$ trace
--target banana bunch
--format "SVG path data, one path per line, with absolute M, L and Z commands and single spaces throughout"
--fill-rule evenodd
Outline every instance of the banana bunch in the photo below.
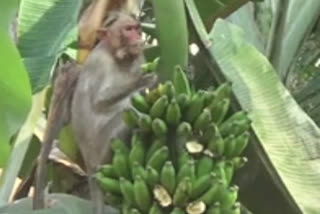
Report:
M 231 85 L 227 83 L 220 85 L 216 90 L 196 91 L 191 88 L 187 78 L 181 68 L 177 67 L 174 75 L 173 82 L 168 81 L 153 89 L 149 89 L 143 94 L 139 93 L 132 96 L 131 101 L 132 106 L 123 112 L 123 120 L 132 130 L 131 142 L 127 143 L 115 138 L 111 143 L 113 154 L 112 162 L 101 166 L 95 176 L 101 187 L 106 193 L 106 202 L 118 208 L 125 214 L 159 214 L 164 213 L 181 214 L 185 213 L 192 214 L 240 214 L 240 205 L 237 201 L 238 187 L 232 183 L 235 171 L 245 165 L 247 159 L 241 156 L 249 141 L 249 130 L 251 122 L 246 111 L 240 111 L 233 114 L 229 111 L 231 91 Z

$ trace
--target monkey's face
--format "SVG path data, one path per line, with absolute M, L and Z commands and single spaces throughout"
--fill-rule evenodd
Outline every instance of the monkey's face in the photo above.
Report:
M 142 47 L 143 43 L 141 36 L 141 30 L 140 25 L 139 23 L 135 21 L 136 22 L 129 22 L 125 24 L 124 25 L 121 29 L 121 45 L 124 50 L 126 53 L 127 57 L 134 58 L 141 55 L 142 51 Z

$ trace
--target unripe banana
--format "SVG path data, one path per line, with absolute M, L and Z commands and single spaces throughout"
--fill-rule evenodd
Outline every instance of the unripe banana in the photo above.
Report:
M 231 158 L 233 153 L 234 153 L 236 144 L 236 142 L 235 138 L 233 134 L 229 135 L 224 141 L 225 141 L 225 147 L 224 154 L 227 158 Z
M 161 172 L 160 171 L 164 164 L 167 160 L 169 156 L 169 152 L 168 147 L 164 146 L 163 146 L 159 149 L 152 155 L 147 163 L 147 166 L 149 166 L 153 168 L 159 172 Z
M 213 159 L 212 158 L 208 156 L 203 154 L 197 162 L 196 167 L 196 173 L 197 177 L 201 177 L 208 174 L 212 171 L 214 163 Z
M 227 183 L 228 184 L 230 184 L 232 180 L 234 172 L 234 166 L 232 161 L 226 161 L 224 165 L 224 170 Z
M 169 213 L 172 214 L 185 214 L 185 212 L 180 208 L 176 207 Z
M 184 206 L 188 199 L 191 193 L 192 187 L 191 179 L 188 177 L 184 177 L 178 184 L 173 197 L 173 201 L 174 205 L 179 207 Z
M 104 175 L 103 176 L 111 178 L 116 178 L 117 176 L 113 167 L 111 164 L 106 164 L 101 166 L 100 166 L 98 170 L 100 172 Z
M 173 193 L 175 189 L 176 181 L 176 173 L 173 165 L 171 161 L 167 161 L 162 168 L 161 172 L 161 176 L 160 177 L 161 183 L 167 190 L 170 194 L 174 194 Z
M 216 174 L 217 178 L 221 179 L 225 185 L 227 184 L 227 180 L 225 170 L 225 162 L 226 161 L 222 160 L 217 163 L 215 165 L 213 169 L 213 172 Z
M 166 95 L 167 95 L 169 99 L 171 99 L 175 96 L 176 92 L 175 88 L 172 82 L 171 81 L 167 81 L 166 83 L 165 81 L 164 87 L 164 91 Z
M 220 213 L 221 207 L 220 202 L 215 202 L 207 211 L 206 213 L 209 214 L 225 214 L 221 212 Z
M 176 66 L 175 69 L 173 79 L 173 81 L 177 94 L 191 94 L 191 90 L 190 88 L 189 81 L 185 73 L 180 66 Z
M 153 168 L 149 166 L 147 168 L 147 180 L 146 178 L 147 184 L 148 184 L 150 188 L 152 188 L 156 185 L 160 183 L 160 176 L 158 172 L 158 171 Z
M 129 149 L 128 147 L 122 140 L 118 139 L 112 139 L 111 141 L 111 145 L 112 151 L 120 150 L 124 155 L 128 156 L 129 154 Z
M 209 190 L 202 195 L 199 199 L 199 200 L 204 202 L 205 204 L 209 206 L 215 201 L 219 198 L 220 193 L 224 187 L 223 181 L 219 180 L 214 180 L 212 184 L 212 185 Z
M 192 160 L 190 160 L 184 164 L 178 172 L 177 177 L 177 183 L 180 183 L 185 177 L 189 177 L 191 180 L 192 181 L 194 180 L 195 176 L 195 164 L 194 160 L 190 159 Z
M 134 180 L 134 196 L 137 204 L 140 210 L 144 212 L 148 212 L 151 207 L 152 203 L 152 198 L 146 183 L 145 182 L 140 176 L 136 176 Z
M 199 197 L 207 190 L 211 187 L 212 183 L 216 177 L 217 176 L 213 173 L 209 173 L 207 174 L 200 176 L 202 177 L 197 176 L 197 179 L 193 182 L 191 196 L 192 199 L 196 199 Z
M 94 176 L 96 180 L 97 180 L 99 185 L 104 191 L 114 193 L 116 194 L 120 194 L 121 193 L 119 181 L 118 180 L 106 177 L 105 177 L 100 173 L 98 173 Z
M 209 106 L 215 99 L 215 92 L 213 91 L 208 90 L 204 91 L 204 98 L 205 106 Z
M 178 94 L 176 100 L 177 98 L 177 103 L 178 103 L 181 110 L 183 111 L 190 105 L 190 101 L 191 101 L 190 95 L 184 94 Z
M 150 106 L 146 100 L 144 96 L 139 93 L 134 94 L 131 98 L 131 104 L 139 111 L 144 113 L 148 113 L 150 108 Z
M 130 214 L 130 205 L 125 202 L 125 203 L 122 204 L 121 210 L 121 214 Z
M 144 132 L 147 132 L 151 131 L 152 127 L 152 118 L 147 114 L 141 114 L 141 115 L 138 122 L 140 130 Z
M 245 157 L 235 157 L 232 159 L 233 167 L 234 165 L 234 170 L 236 170 L 242 168 L 248 161 L 249 160 Z
M 160 148 L 165 145 L 166 141 L 166 139 L 164 138 L 156 138 L 152 143 L 148 150 L 146 154 L 146 162 L 148 162 L 151 156 Z
M 135 204 L 134 189 L 134 187 L 132 183 L 128 180 L 122 177 L 120 179 L 120 189 L 123 196 L 126 202 L 129 206 L 131 206 Z
M 129 169 L 127 156 L 119 149 L 118 148 L 115 152 L 115 154 L 112 161 L 112 164 L 116 173 L 119 176 L 117 177 L 122 177 L 129 178 L 130 173 Z
M 125 122 L 127 126 L 131 128 L 135 128 L 138 127 L 138 123 L 139 117 L 138 113 L 133 109 L 131 108 L 127 109 L 125 109 L 122 114 L 122 118 L 124 122 Z
M 148 103 L 152 104 L 156 102 L 156 100 L 158 100 L 160 96 L 159 90 L 156 88 L 157 89 L 148 90 L 150 89 L 145 90 L 147 91 L 145 96 L 145 100 L 146 99 Z
M 236 138 L 235 140 L 236 142 L 233 154 L 231 155 L 234 157 L 241 155 L 241 154 L 247 146 L 248 144 L 250 135 L 249 132 L 245 132 L 243 133 L 237 137 Z
M 222 122 L 226 115 L 229 109 L 230 103 L 230 99 L 222 99 L 224 100 L 220 100 L 217 102 L 213 102 L 209 107 L 212 115 L 212 119 L 216 124 L 220 124 Z
M 204 98 L 201 94 L 197 93 L 193 95 L 191 99 L 190 104 L 187 109 L 186 112 L 185 117 L 184 117 L 187 122 L 193 122 L 198 116 L 201 112 L 204 106 Z
M 212 137 L 208 143 L 207 148 L 213 153 L 219 156 L 222 156 L 224 153 L 225 147 L 225 143 L 222 137 L 218 131 L 217 129 L 215 133 L 214 132 L 214 137 Z
M 168 124 L 175 126 L 179 124 L 180 120 L 182 115 L 181 114 L 180 108 L 176 100 L 173 98 L 168 106 L 166 113 L 166 117 L 165 117 Z
M 241 214 L 241 207 L 240 202 L 239 204 L 238 202 L 234 204 L 231 208 L 223 210 L 224 213 L 229 214 Z
M 236 121 L 233 123 L 232 124 L 230 132 L 234 134 L 236 136 L 240 135 L 244 132 L 248 130 L 250 127 L 250 123 L 252 123 L 248 120 L 244 120 L 240 121 Z
M 165 95 L 163 95 L 157 100 L 155 102 L 152 106 L 150 110 L 150 114 L 152 118 L 162 118 L 167 108 L 168 104 L 168 97 Z
M 237 135 L 237 134 L 233 132 L 235 131 L 239 132 L 239 129 L 240 127 L 240 131 L 243 130 L 241 133 L 246 130 L 247 130 L 250 124 L 250 120 L 248 117 L 248 113 L 244 111 L 240 111 L 235 113 L 221 124 L 219 127 L 220 131 L 222 136 L 226 136 L 230 133 L 233 133 L 236 137 Z M 237 126 L 239 127 L 238 129 Z M 238 130 L 235 130 L 236 129 Z
M 166 135 L 168 131 L 168 128 L 165 122 L 162 120 L 158 118 L 157 118 L 153 120 L 152 125 L 152 129 L 155 135 L 159 137 L 162 137 Z
M 141 140 L 135 140 L 132 146 L 129 156 L 129 164 L 131 165 L 136 162 L 141 165 L 144 165 L 145 157 L 145 147 L 142 142 Z
M 131 169 L 132 178 L 136 178 L 134 177 L 139 176 L 143 178 L 143 179 L 147 179 L 147 174 L 146 170 L 141 166 L 143 165 L 141 165 L 136 162 L 134 162 L 134 163 L 130 165 L 132 166 Z
M 189 138 L 192 134 L 192 128 L 190 124 L 191 123 L 185 122 L 181 122 L 177 128 L 177 132 L 176 130 L 178 136 L 181 137 Z
M 178 169 L 181 170 L 181 169 L 185 164 L 186 163 L 190 160 L 191 160 L 191 157 L 187 151 L 183 150 L 182 150 L 178 156 Z
M 212 119 L 210 110 L 209 109 L 205 108 L 197 118 L 195 121 L 193 126 L 196 131 L 203 130 L 209 125 Z
M 232 90 L 231 83 L 229 82 L 227 82 L 222 84 L 214 91 L 215 95 L 215 99 L 218 100 L 222 100 L 226 98 L 228 98 L 229 99 L 231 95 Z
M 158 203 L 153 203 L 152 207 L 150 208 L 152 209 L 150 209 L 148 214 L 163 214 L 162 210 L 160 208 L 157 204 Z
M 221 192 L 219 200 L 223 208 L 230 208 L 236 201 L 238 196 L 238 192 L 239 188 L 235 185 L 228 188 L 224 189 L 225 190 Z

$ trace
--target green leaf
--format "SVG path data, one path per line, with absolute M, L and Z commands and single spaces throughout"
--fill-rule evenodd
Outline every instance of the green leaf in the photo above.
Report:
M 8 157 L 10 148 L 9 145 L 9 139 L 20 127 L 26 118 L 31 104 L 31 91 L 28 77 L 22 62 L 18 53 L 7 33 L 0 29 L 0 49 L 2 53 L 0 59 L 0 143 L 0 167 L 3 167 Z
M 183 68 L 187 67 L 188 59 L 188 53 L 189 49 L 188 42 L 188 33 L 187 24 L 186 13 L 184 5 L 183 0 L 160 0 L 152 0 L 156 22 L 157 33 L 161 51 L 159 64 L 158 68 L 160 79 L 164 80 L 168 79 L 172 79 L 173 75 L 174 67 L 179 64 Z M 169 14 L 174 14 L 174 16 L 168 15 Z
M 17 8 L 19 4 L 19 0 L 2 0 L 4 1 L 0 1 L 0 28 L 7 30 L 9 29 L 9 26 L 12 20 L 15 16 L 17 11 Z
M 75 29 L 77 23 L 79 11 L 83 1 L 75 0 L 48 0 L 44 1 L 34 0 L 21 0 L 21 3 L 18 20 L 19 21 L 18 32 L 18 47 L 23 58 L 25 58 L 26 66 L 30 76 L 33 92 L 34 93 L 40 90 L 48 84 L 51 70 L 52 70 L 56 59 L 65 49 L 68 41 L 76 36 L 77 31 Z
M 39 119 L 42 113 L 44 101 L 44 92 L 33 96 L 33 105 L 31 110 L 26 121 L 20 130 L 16 138 L 9 158 L 8 163 L 1 176 L 0 181 L 0 206 L 7 203 L 12 192 L 15 180 L 20 170 L 26 153 L 29 147 L 30 141 L 33 135 L 34 130 Z
M 282 188 L 283 192 L 289 191 L 288 199 L 293 198 L 292 204 L 296 203 L 303 213 L 308 214 L 319 214 L 320 206 L 320 171 L 315 169 L 319 168 L 320 162 L 319 158 L 320 154 L 319 140 L 320 138 L 320 130 L 299 106 L 280 81 L 275 71 L 266 58 L 251 45 L 245 42 L 243 31 L 223 20 L 218 20 L 211 34 L 211 37 L 215 46 L 210 49 L 226 77 L 233 82 L 233 90 L 240 103 L 243 108 L 248 110 L 253 121 L 252 126 L 264 149 L 267 153 L 271 163 L 268 167 L 273 176 L 274 180 L 281 179 L 277 184 L 286 184 Z M 272 173 L 272 166 L 276 169 L 278 175 Z M 268 164 L 267 160 L 264 164 Z

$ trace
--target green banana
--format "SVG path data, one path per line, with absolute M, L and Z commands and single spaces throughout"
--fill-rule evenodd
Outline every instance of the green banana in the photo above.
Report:
M 176 207 L 169 213 L 172 214 L 185 214 L 185 212 L 180 208 Z
M 152 143 L 148 150 L 146 154 L 146 162 L 148 162 L 151 156 L 160 148 L 165 145 L 166 140 L 163 138 L 156 138 Z
M 162 168 L 160 177 L 161 183 L 167 190 L 170 194 L 172 194 L 175 188 L 176 182 L 176 173 L 173 165 L 171 161 L 167 161 Z
M 148 103 L 152 104 L 158 100 L 160 96 L 159 92 L 160 91 L 156 88 L 151 90 L 147 89 L 146 92 L 145 99 L 146 99 Z
M 101 166 L 100 166 L 98 170 L 99 173 L 100 171 L 103 175 L 103 176 L 112 178 L 116 178 L 117 176 L 113 167 L 111 164 L 105 164 Z
M 220 202 L 216 202 L 210 207 L 209 208 L 206 213 L 208 214 L 224 214 L 224 211 L 223 213 L 221 211 L 220 213 L 221 207 Z
M 238 203 L 236 203 L 229 209 L 225 211 L 224 212 L 224 213 L 229 214 L 241 214 L 241 204 L 237 202 Z
M 158 203 L 153 203 L 152 207 L 150 208 L 152 209 L 150 209 L 148 214 L 163 214 L 162 210 L 160 208 L 157 204 Z
M 190 88 L 189 81 L 185 73 L 180 66 L 176 66 L 175 69 L 173 79 L 173 81 L 177 94 L 191 94 L 191 90 Z
M 197 162 L 196 167 L 196 173 L 197 177 L 201 177 L 208 174 L 212 171 L 214 163 L 213 159 L 212 158 L 208 156 L 203 154 Z
M 216 96 L 214 91 L 207 90 L 205 91 L 204 92 L 204 98 L 205 106 L 209 106 L 215 99 L 215 95 Z
M 217 176 L 213 173 L 209 173 L 201 176 L 197 176 L 198 178 L 193 182 L 192 186 L 191 197 L 192 199 L 196 199 L 199 197 L 207 190 L 211 187 L 212 183 L 216 177 Z
M 222 156 L 224 153 L 225 147 L 225 143 L 218 129 L 216 129 L 216 130 L 213 137 L 209 140 L 207 147 L 211 152 L 219 156 Z
M 203 98 L 202 94 L 197 93 L 193 95 L 191 99 L 190 104 L 186 110 L 184 118 L 187 122 L 193 122 L 198 116 L 201 112 L 204 106 L 204 96 Z
M 165 122 L 162 120 L 158 118 L 157 118 L 153 120 L 152 125 L 152 129 L 155 135 L 159 137 L 162 137 L 166 135 L 168 131 L 168 128 Z
M 189 138 L 192 134 L 192 128 L 190 124 L 191 123 L 186 122 L 182 121 L 184 122 L 181 122 L 177 128 L 177 132 L 176 130 L 178 136 L 181 137 Z
M 182 181 L 178 183 L 177 187 L 173 196 L 173 204 L 179 207 L 184 205 L 187 201 L 189 198 L 190 192 L 191 194 L 192 186 L 191 180 L 189 177 L 185 177 L 181 180 Z
M 217 163 L 215 165 L 212 171 L 216 174 L 216 176 L 224 182 L 224 184 L 227 184 L 227 179 L 225 169 L 225 163 L 227 163 L 223 160 L 222 160 Z
M 129 205 L 125 202 L 126 203 L 122 204 L 121 211 L 122 214 L 130 214 L 130 205 Z
M 176 99 L 173 98 L 168 106 L 166 113 L 166 122 L 171 125 L 175 126 L 178 125 L 182 117 L 180 108 L 176 100 Z
M 140 118 L 139 119 L 138 123 L 140 130 L 144 132 L 148 132 L 151 131 L 152 127 L 152 118 L 147 114 L 141 114 Z
M 106 177 L 105 177 L 100 173 L 96 173 L 94 177 L 98 182 L 99 185 L 104 191 L 109 192 L 116 194 L 120 194 L 121 192 L 120 188 L 120 184 L 118 180 Z
M 152 205 L 152 200 L 151 195 L 148 188 L 147 184 L 145 182 L 141 177 L 142 176 L 136 176 L 134 180 L 134 194 L 135 200 L 140 210 L 144 212 L 148 212 Z
M 186 163 L 190 160 L 191 160 L 191 157 L 187 151 L 183 150 L 183 152 L 182 150 L 178 156 L 178 169 L 181 170 L 181 169 L 184 165 Z
M 140 164 L 136 162 L 135 161 L 132 165 L 131 163 L 131 172 L 132 178 L 135 178 L 136 176 L 140 176 L 144 179 L 148 178 L 147 177 L 147 173 L 145 169 Z
M 218 100 L 222 100 L 226 98 L 230 98 L 232 90 L 231 83 L 232 82 L 227 82 L 222 84 L 214 91 L 215 95 L 215 99 Z
M 153 190 L 153 193 L 154 197 L 159 203 L 162 207 L 167 207 L 171 205 L 172 203 L 172 199 L 170 195 L 166 189 L 162 186 L 160 185 L 156 185 Z
M 207 145 L 209 141 L 213 138 L 218 131 L 218 127 L 213 123 L 210 123 L 206 128 L 204 131 L 203 136 L 201 138 L 201 143 L 202 141 L 204 145 Z
M 233 134 L 229 135 L 224 141 L 225 141 L 225 147 L 224 154 L 227 158 L 231 158 L 233 153 L 234 153 L 236 144 L 236 142 L 235 138 Z
M 204 202 L 205 204 L 209 206 L 215 201 L 219 198 L 220 193 L 224 187 L 223 181 L 219 180 L 218 181 L 215 179 L 212 184 L 212 185 L 209 190 L 202 195 L 199 199 L 199 200 Z
M 206 208 L 206 204 L 204 202 L 200 201 L 195 201 L 190 203 L 189 203 L 186 208 L 187 213 L 190 214 L 201 214 L 205 212 Z
M 142 72 L 147 73 L 155 72 L 156 69 L 158 65 L 160 58 L 158 57 L 156 58 L 151 62 L 143 63 L 140 67 L 142 71 Z
M 186 109 L 189 105 L 191 100 L 190 97 L 190 95 L 184 94 L 178 94 L 176 98 L 180 108 L 182 111 Z
M 127 108 L 129 109 L 125 109 L 122 114 L 122 118 L 124 122 L 125 122 L 128 127 L 132 128 L 136 128 L 138 125 L 139 116 L 137 112 L 133 109 L 131 108 Z
M 222 136 L 225 136 L 229 134 L 229 133 L 233 133 L 235 136 L 236 134 L 232 132 L 235 130 L 231 130 L 236 126 L 244 127 L 245 129 L 246 130 L 250 123 L 250 119 L 248 117 L 248 113 L 245 111 L 239 111 L 235 113 L 221 124 L 219 127 Z
M 165 94 L 155 101 L 155 102 L 152 106 L 150 110 L 150 116 L 153 118 L 162 118 L 167 108 L 168 104 L 168 98 Z
M 179 183 L 186 177 L 188 177 L 193 181 L 195 177 L 195 164 L 194 160 L 190 159 L 192 160 L 190 160 L 184 164 L 178 172 L 177 177 L 177 183 Z
M 122 140 L 118 139 L 112 139 L 111 141 L 111 145 L 112 151 L 120 150 L 123 154 L 127 156 L 128 154 L 129 156 L 129 149 L 128 147 Z
M 224 165 L 224 170 L 227 183 L 228 184 L 230 184 L 232 180 L 234 172 L 234 166 L 232 161 L 226 161 Z
M 237 136 L 243 133 L 244 132 L 249 130 L 251 122 L 248 120 L 244 120 L 240 121 L 236 121 L 232 124 L 230 132 L 234 134 L 236 136 Z
M 146 178 L 147 184 L 148 184 L 150 188 L 152 188 L 157 184 L 160 182 L 160 176 L 158 172 L 158 171 L 153 168 L 149 166 L 147 168 L 147 180 Z
M 119 176 L 117 177 L 122 177 L 129 178 L 129 169 L 127 156 L 119 149 L 118 148 L 115 152 L 115 155 L 113 157 L 112 164 L 116 173 Z
M 232 158 L 232 164 L 233 162 L 234 170 L 236 170 L 242 168 L 248 161 L 249 160 L 245 157 L 236 157 Z
M 169 156 L 169 152 L 168 147 L 164 146 L 163 146 L 155 152 L 150 158 L 147 163 L 147 166 L 149 166 L 153 168 L 159 172 L 163 166 L 165 162 L 168 158 Z
M 128 180 L 122 177 L 120 179 L 120 189 L 123 196 L 126 202 L 129 206 L 131 206 L 135 204 L 134 187 L 132 183 Z
M 241 154 L 247 146 L 248 144 L 250 135 L 249 132 L 243 132 L 242 134 L 235 138 L 236 143 L 235 141 L 235 146 L 234 151 L 232 155 L 234 157 L 241 155 Z
M 230 103 L 230 99 L 223 99 L 217 102 L 213 102 L 209 107 L 210 110 L 212 115 L 212 119 L 216 124 L 220 124 L 222 122 L 226 115 L 229 109 Z
M 148 102 L 147 101 L 144 96 L 139 93 L 135 93 L 131 98 L 131 103 L 133 106 L 134 107 L 139 111 L 144 113 L 148 113 L 150 108 L 150 106 Z
M 210 110 L 206 108 L 205 108 L 197 118 L 194 123 L 193 126 L 196 131 L 203 130 L 209 125 L 212 119 Z
M 235 185 L 233 186 L 232 186 L 223 190 L 220 195 L 219 201 L 220 201 L 222 207 L 224 208 L 228 208 L 232 206 L 236 201 L 238 196 L 238 192 L 239 188 Z
M 145 146 L 144 146 L 142 141 L 140 140 L 135 140 L 132 146 L 131 150 L 129 154 L 129 163 L 130 165 L 136 162 L 142 165 L 144 165 L 145 157 Z
M 167 81 L 166 83 L 165 81 L 164 88 L 164 93 L 169 97 L 167 98 L 171 99 L 175 96 L 176 92 L 175 88 L 172 82 L 171 81 Z

